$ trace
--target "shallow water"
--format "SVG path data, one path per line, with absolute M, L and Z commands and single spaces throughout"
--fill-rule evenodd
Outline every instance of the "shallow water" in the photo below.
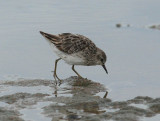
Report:
M 50 80 L 28 80 L 10 81 L 0 82 L 0 86 L 6 88 L 0 90 L 0 106 L 0 120 L 14 121 L 25 121 L 23 120 L 30 121 L 57 121 L 61 120 L 66 121 L 74 120 L 85 121 L 101 121 L 105 120 L 126 121 L 131 121 L 152 120 L 159 119 L 160 107 L 160 98 L 156 98 L 154 99 L 150 97 L 139 96 L 129 100 L 125 101 L 113 101 L 107 97 L 108 98 L 102 98 L 106 93 L 106 89 L 103 84 L 98 83 L 88 80 L 79 79 L 76 77 L 70 77 L 62 82 L 61 86 L 57 86 Z M 96 94 L 100 92 L 103 93 L 103 96 L 99 96 Z M 13 91 L 13 88 L 17 88 L 17 92 Z
M 53 79 L 51 71 L 53 71 L 54 65 L 54 61 L 57 57 L 52 51 L 46 41 L 39 33 L 40 30 L 51 33 L 56 34 L 64 32 L 69 32 L 82 34 L 88 37 L 94 41 L 96 45 L 104 50 L 108 56 L 107 66 L 109 73 L 107 76 L 103 69 L 101 66 L 87 67 L 80 66 L 76 68 L 81 75 L 90 79 L 101 83 L 105 85 L 109 92 L 108 97 L 114 100 L 125 100 L 130 99 L 136 96 L 142 96 L 159 97 L 160 87 L 159 89 L 160 81 L 160 62 L 160 51 L 159 30 L 148 29 L 148 26 L 155 24 L 159 24 L 160 17 L 157 13 L 160 9 L 159 7 L 160 1 L 156 0 L 149 1 L 143 0 L 128 0 L 114 1 L 110 0 L 94 1 L 89 0 L 87 1 L 83 0 L 79 1 L 71 0 L 67 1 L 63 0 L 60 1 L 56 0 L 37 1 L 29 0 L 28 1 L 22 0 L 12 1 L 1 1 L 0 8 L 1 8 L 0 15 L 0 27 L 1 25 L 0 34 L 1 38 L 0 43 L 0 80 L 15 80 L 19 78 L 28 78 Z M 58 64 L 58 74 L 60 78 L 67 78 L 74 74 L 69 66 L 62 61 Z M 119 29 L 115 26 L 118 22 L 122 25 Z M 128 23 L 130 27 L 127 27 Z

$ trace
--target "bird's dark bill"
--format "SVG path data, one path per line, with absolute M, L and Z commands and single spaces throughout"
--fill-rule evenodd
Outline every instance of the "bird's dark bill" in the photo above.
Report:
M 105 65 L 102 65 L 102 66 L 108 75 L 108 72 Z

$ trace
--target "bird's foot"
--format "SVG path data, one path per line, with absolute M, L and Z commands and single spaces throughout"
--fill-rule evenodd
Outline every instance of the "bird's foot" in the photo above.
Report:
M 81 76 L 78 76 L 78 79 L 84 80 L 88 80 L 88 79 Z
M 55 72 L 53 76 L 54 77 L 56 86 L 58 85 L 59 87 L 62 83 L 62 80 L 60 79 L 59 78 Z

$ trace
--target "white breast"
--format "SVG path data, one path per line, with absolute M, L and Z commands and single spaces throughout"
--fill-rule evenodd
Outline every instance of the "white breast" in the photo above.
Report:
M 78 53 L 72 54 L 67 54 L 57 49 L 55 45 L 54 44 L 50 44 L 56 54 L 61 58 L 67 63 L 71 65 L 85 65 L 85 63 L 84 59 L 80 56 L 79 55 Z

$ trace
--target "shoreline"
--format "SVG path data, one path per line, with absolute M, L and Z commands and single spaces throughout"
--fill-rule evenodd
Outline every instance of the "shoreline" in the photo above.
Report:
M 40 120 L 38 121 L 44 120 L 48 121 L 53 120 L 51 121 L 65 120 L 63 121 L 77 120 L 81 121 L 86 120 L 96 121 L 103 120 L 113 120 L 120 121 L 118 120 L 129 121 L 138 121 L 144 118 L 152 118 L 159 115 L 160 111 L 160 98 L 153 98 L 145 96 L 139 96 L 129 100 L 125 101 L 113 101 L 106 96 L 107 89 L 102 84 L 86 79 L 79 79 L 76 77 L 71 77 L 64 80 L 60 86 L 56 86 L 53 80 L 44 80 L 40 79 L 30 80 L 26 80 L 24 79 L 16 81 L 0 81 L 0 88 L 1 86 L 0 95 L 0 106 L 3 113 L 0 113 L 0 120 L 5 120 L 3 119 L 10 121 L 12 118 L 16 121 L 31 120 Z M 97 93 L 102 93 L 104 94 L 106 98 L 103 98 L 104 96 L 98 96 Z M 36 113 L 39 116 L 31 116 Z

